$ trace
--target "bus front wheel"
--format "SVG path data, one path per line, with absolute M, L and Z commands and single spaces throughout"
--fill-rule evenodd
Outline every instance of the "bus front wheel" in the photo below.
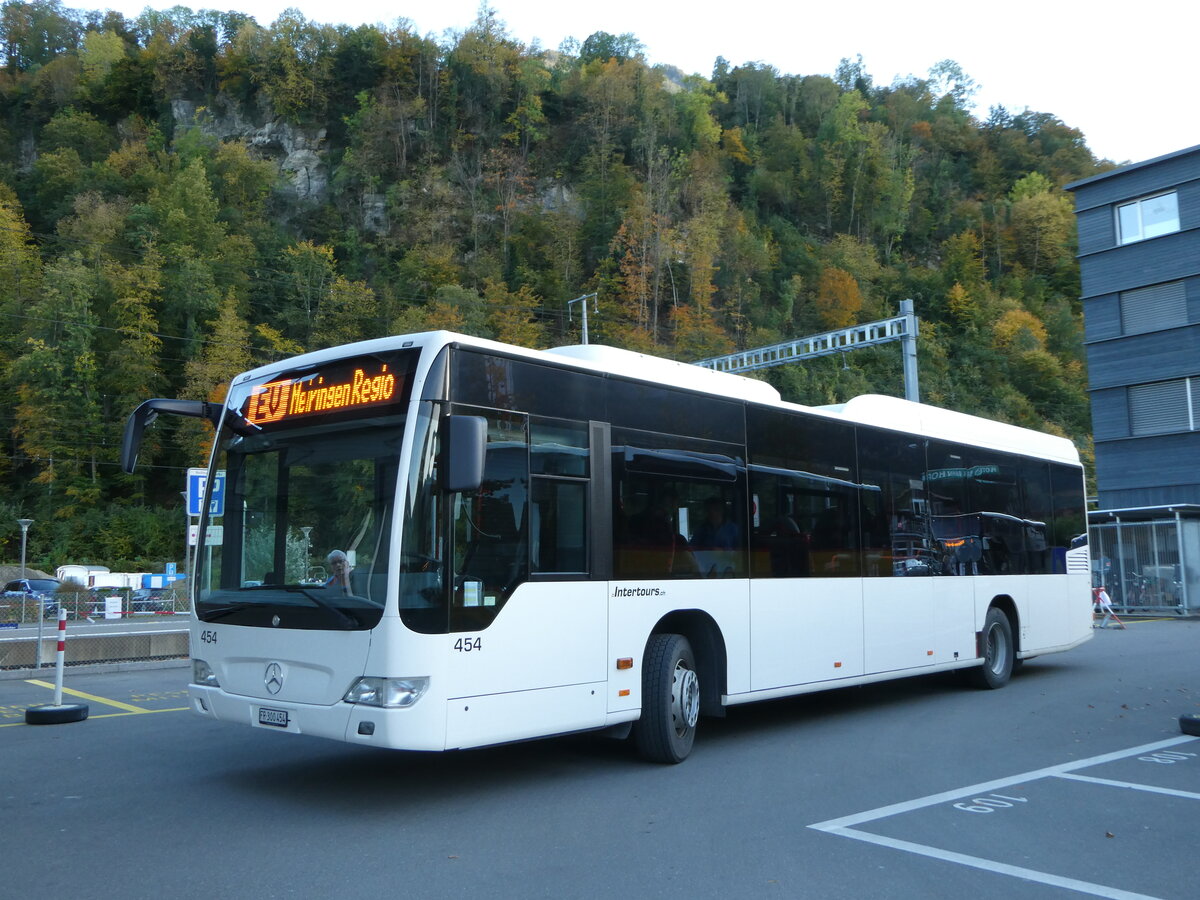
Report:
M 672 764 L 681 762 L 689 755 L 694 742 L 700 706 L 700 689 L 694 653 L 686 637 L 676 634 L 654 634 L 648 642 L 643 662 L 642 683 L 642 714 L 633 731 L 639 754 L 649 761 Z
M 973 671 L 973 679 L 976 686 L 983 689 L 998 689 L 1007 684 L 1014 670 L 1015 650 L 1011 624 L 1007 615 L 1000 608 L 992 607 L 988 612 L 985 620 L 983 632 L 983 665 Z

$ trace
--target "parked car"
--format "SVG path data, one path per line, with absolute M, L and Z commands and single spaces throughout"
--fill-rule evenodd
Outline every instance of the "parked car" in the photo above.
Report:
M 165 589 L 138 589 L 133 591 L 130 598 L 130 612 L 157 613 L 166 609 L 166 604 L 164 599 Z
M 9 601 L 20 600 L 36 600 L 41 602 L 43 617 L 58 617 L 58 601 L 55 593 L 62 584 L 58 579 L 50 578 L 27 578 L 11 581 L 5 584 L 3 592 L 4 598 Z

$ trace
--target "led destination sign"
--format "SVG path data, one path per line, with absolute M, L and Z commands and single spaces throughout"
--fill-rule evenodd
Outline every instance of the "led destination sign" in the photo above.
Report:
M 244 416 L 249 423 L 258 426 L 277 425 L 301 419 L 306 420 L 335 413 L 363 410 L 378 411 L 378 407 L 388 407 L 406 401 L 409 383 L 409 367 L 371 357 L 342 362 L 290 377 L 280 378 L 253 388 L 246 402 Z

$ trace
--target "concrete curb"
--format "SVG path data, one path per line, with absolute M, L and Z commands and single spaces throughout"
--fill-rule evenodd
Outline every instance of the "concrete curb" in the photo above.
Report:
M 66 666 L 65 672 L 68 676 L 76 674 L 93 674 L 188 667 L 191 663 L 190 658 L 179 658 L 175 659 L 135 661 L 111 663 L 92 663 Z M 46 664 L 40 669 L 34 668 L 6 669 L 0 670 L 0 680 L 22 680 L 32 678 L 53 677 L 54 665 Z

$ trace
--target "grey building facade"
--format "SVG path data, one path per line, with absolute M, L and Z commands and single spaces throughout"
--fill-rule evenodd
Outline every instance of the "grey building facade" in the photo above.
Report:
M 1096 537 L 1096 526 L 1138 522 L 1159 528 L 1150 540 L 1116 531 L 1112 547 L 1093 547 L 1092 557 L 1116 568 L 1105 580 L 1119 602 L 1134 597 L 1155 600 L 1140 605 L 1166 608 L 1200 606 L 1200 452 L 1200 150 L 1197 146 L 1066 185 L 1075 197 L 1087 361 L 1094 436 L 1099 511 L 1089 516 Z

